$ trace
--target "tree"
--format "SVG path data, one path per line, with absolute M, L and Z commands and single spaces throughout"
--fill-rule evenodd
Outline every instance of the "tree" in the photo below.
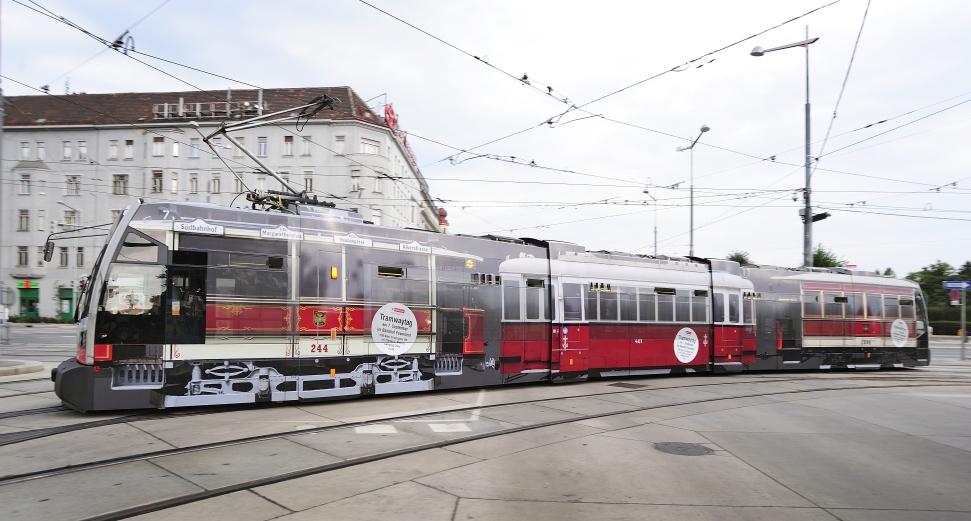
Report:
M 824 248 L 820 242 L 813 251 L 813 267 L 842 267 L 846 264 L 845 260 L 837 257 L 837 254 Z
M 960 280 L 971 280 L 971 261 L 966 261 L 956 273 L 956 277 Z
M 883 275 L 888 276 L 896 276 L 896 274 L 892 268 L 888 267 L 883 273 Z
M 905 278 L 918 283 L 924 296 L 927 301 L 928 305 L 948 305 L 949 301 L 949 295 L 948 291 L 943 289 L 943 281 L 957 277 L 958 273 L 949 263 L 938 261 L 922 268 L 920 271 L 908 274 Z
M 753 264 L 747 252 L 738 250 L 734 250 L 726 258 L 727 260 L 734 261 L 738 263 L 743 266 Z

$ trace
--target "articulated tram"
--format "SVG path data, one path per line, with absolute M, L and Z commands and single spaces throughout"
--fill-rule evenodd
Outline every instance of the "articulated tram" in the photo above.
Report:
M 572 243 L 488 236 L 473 237 L 377 226 L 364 222 L 359 214 L 322 206 L 295 205 L 286 213 L 174 202 L 133 205 L 116 220 L 79 300 L 77 358 L 65 361 L 52 374 L 61 401 L 80 411 L 313 400 L 541 381 L 564 382 L 600 377 L 673 373 L 760 370 L 912 367 L 929 364 L 926 310 L 919 286 L 909 281 L 844 269 L 789 269 L 740 265 L 729 261 L 588 251 Z

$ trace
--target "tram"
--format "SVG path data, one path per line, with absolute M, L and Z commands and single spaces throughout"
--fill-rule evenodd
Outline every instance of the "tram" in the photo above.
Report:
M 745 266 L 725 260 L 593 252 L 573 243 L 488 236 L 474 237 L 377 226 L 364 222 L 359 214 L 305 201 L 282 213 L 181 202 L 139 203 L 126 208 L 115 221 L 78 302 L 77 356 L 52 371 L 56 395 L 77 411 L 173 407 L 328 399 L 530 382 L 568 382 L 603 377 L 672 373 L 915 367 L 930 363 L 926 308 L 919 287 L 912 282 L 855 270 Z

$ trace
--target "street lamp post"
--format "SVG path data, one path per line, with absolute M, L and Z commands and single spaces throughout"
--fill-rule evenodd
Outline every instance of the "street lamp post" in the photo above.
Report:
M 762 57 L 765 53 L 795 47 L 806 47 L 806 92 L 805 115 L 805 190 L 804 194 L 805 204 L 803 219 L 804 223 L 804 266 L 813 267 L 812 242 L 812 226 L 813 218 L 810 199 L 811 195 L 810 185 L 811 169 L 810 132 L 810 109 L 809 86 L 809 45 L 816 42 L 819 38 L 809 38 L 809 29 L 806 25 L 806 40 L 768 49 L 756 46 L 751 52 L 751 56 Z
M 649 196 L 653 200 L 654 204 L 654 255 L 656 258 L 658 253 L 657 246 L 657 199 L 646 189 L 642 192 Z
M 693 235 L 694 228 L 693 223 L 694 210 L 693 205 L 693 150 L 703 133 L 708 132 L 711 128 L 707 125 L 702 125 L 698 137 L 693 140 L 690 146 L 686 147 L 679 147 L 675 150 L 679 152 L 687 150 L 689 151 L 690 159 L 690 214 L 689 249 L 689 257 L 693 257 L 694 253 L 693 244 L 694 246 Z

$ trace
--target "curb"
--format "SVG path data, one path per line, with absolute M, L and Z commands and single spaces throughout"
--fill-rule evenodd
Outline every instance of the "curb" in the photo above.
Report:
M 9 376 L 30 373 L 39 372 L 44 369 L 44 364 L 40 362 L 15 360 L 2 360 L 0 363 L 0 376 Z

